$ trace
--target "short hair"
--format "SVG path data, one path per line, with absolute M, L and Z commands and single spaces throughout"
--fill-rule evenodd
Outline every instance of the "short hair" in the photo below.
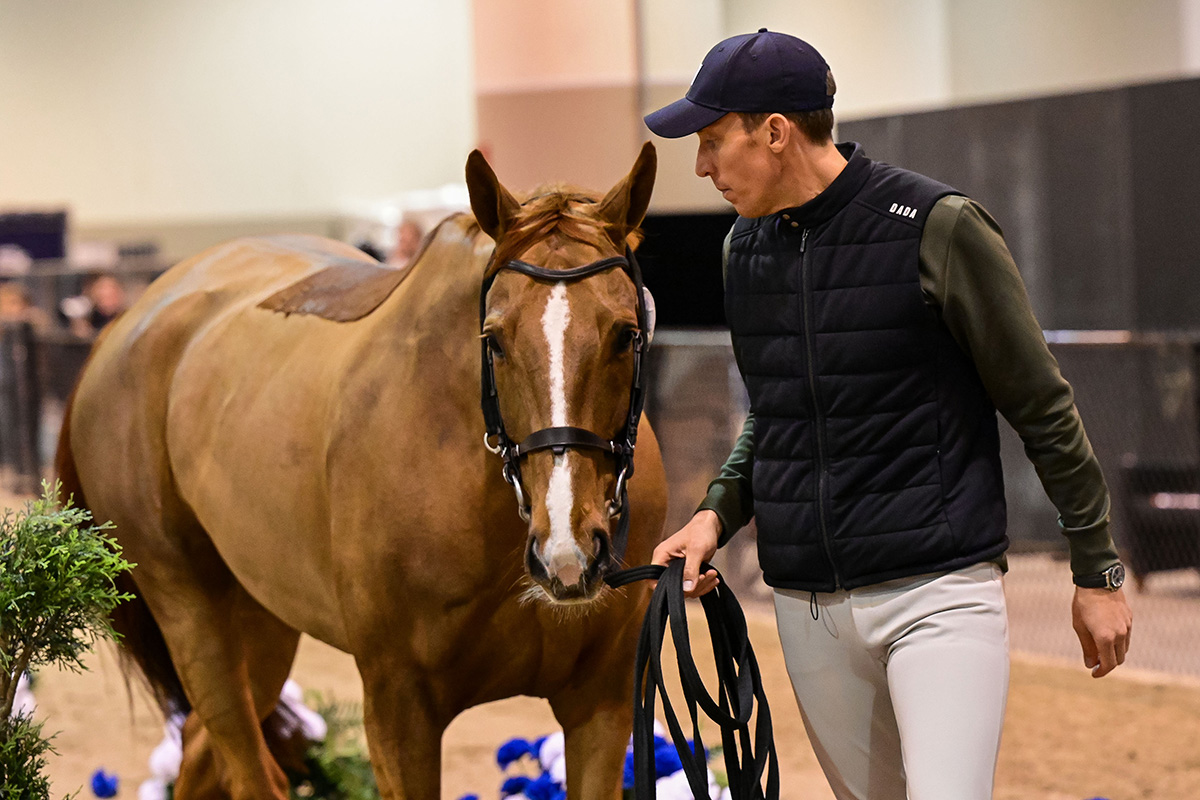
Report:
M 824 144 L 833 140 L 834 115 L 831 108 L 797 112 L 777 112 L 794 124 L 813 144 Z M 738 112 L 744 128 L 748 134 L 759 128 L 774 112 Z M 837 91 L 832 71 L 827 71 L 826 80 L 827 95 L 832 98 Z

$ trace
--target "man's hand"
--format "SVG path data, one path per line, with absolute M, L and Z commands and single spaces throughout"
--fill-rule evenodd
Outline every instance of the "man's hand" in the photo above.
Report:
M 1076 587 L 1072 605 L 1073 627 L 1081 643 L 1085 665 L 1091 669 L 1094 678 L 1102 677 L 1124 662 L 1130 641 L 1132 622 L 1132 614 L 1122 589 L 1112 592 L 1107 590 Z
M 653 552 L 651 563 L 666 566 L 670 561 L 680 558 L 684 559 L 683 586 L 686 597 L 699 597 L 717 587 L 719 580 L 715 570 L 709 570 L 703 576 L 699 575 L 700 563 L 711 559 L 716 552 L 721 531 L 721 524 L 715 512 L 706 509 L 700 511 L 681 529 L 658 545 Z

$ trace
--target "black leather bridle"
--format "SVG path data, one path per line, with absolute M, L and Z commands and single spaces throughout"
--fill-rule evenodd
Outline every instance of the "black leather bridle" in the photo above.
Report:
M 642 580 L 659 580 L 643 622 L 636 658 L 635 722 L 634 727 L 635 775 L 634 796 L 639 800 L 653 800 L 655 777 L 653 730 L 656 699 L 660 695 L 670 734 L 693 792 L 698 797 L 707 795 L 707 770 L 698 719 L 699 709 L 719 724 L 729 785 L 738 800 L 779 800 L 778 762 L 774 747 L 770 713 L 742 611 L 724 581 L 702 599 L 712 638 L 720 693 L 715 699 L 707 692 L 691 658 L 682 587 L 682 559 L 665 568 L 654 564 L 610 572 L 603 580 L 614 589 Z M 644 399 L 642 364 L 650 330 L 640 269 L 631 249 L 624 256 L 605 258 L 580 267 L 555 271 L 513 259 L 490 271 L 480 291 L 480 329 L 482 335 L 486 312 L 486 297 L 498 273 L 510 269 L 544 282 L 573 282 L 619 267 L 629 275 L 636 289 L 638 326 L 633 342 L 634 368 L 627 421 L 611 440 L 575 426 L 543 428 L 516 444 L 506 433 L 499 406 L 490 336 L 482 336 L 482 408 L 486 424 L 485 447 L 503 457 L 502 475 L 515 491 L 521 517 L 528 521 L 531 513 L 521 481 L 520 462 L 527 454 L 548 448 L 560 456 L 569 448 L 594 448 L 613 455 L 617 478 L 608 514 L 619 518 L 610 553 L 613 570 L 619 570 L 627 541 L 630 518 L 626 480 L 633 475 L 633 455 Z M 688 743 L 678 717 L 668 702 L 660 652 L 669 626 L 679 659 L 681 683 L 694 738 Z
M 647 312 L 641 271 L 631 249 L 627 248 L 625 255 L 606 258 L 578 267 L 560 270 L 546 269 L 514 258 L 489 271 L 480 291 L 480 329 L 482 335 L 485 320 L 487 295 L 497 275 L 504 270 L 519 272 L 540 281 L 553 282 L 574 282 L 619 267 L 632 279 L 635 288 L 637 326 L 632 343 L 634 363 L 629 409 L 625 425 L 609 440 L 589 430 L 572 426 L 549 427 L 533 432 L 521 442 L 514 442 L 507 434 L 501 414 L 494 371 L 491 336 L 481 335 L 482 360 L 481 403 L 486 426 L 484 441 L 487 449 L 503 458 L 502 475 L 515 491 L 521 518 L 528 522 L 532 510 L 522 485 L 520 464 L 523 458 L 533 452 L 549 449 L 556 455 L 563 455 L 569 447 L 595 449 L 611 454 L 615 462 L 616 484 L 607 508 L 610 518 L 618 518 L 617 529 L 612 535 L 610 557 L 614 566 L 619 566 L 624 555 L 629 529 L 629 510 L 627 482 L 634 472 L 633 459 L 638 427 L 644 403 L 644 389 L 642 379 L 642 361 L 648 342 Z

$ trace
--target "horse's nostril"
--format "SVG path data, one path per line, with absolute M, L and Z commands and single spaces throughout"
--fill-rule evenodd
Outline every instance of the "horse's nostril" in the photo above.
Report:
M 525 557 L 526 567 L 530 577 L 536 580 L 548 580 L 549 577 L 544 564 L 538 552 L 538 538 L 536 534 L 531 534 L 528 538 Z
M 607 532 L 596 528 L 593 532 L 593 555 L 596 560 L 606 560 L 608 555 L 609 547 L 609 541 Z

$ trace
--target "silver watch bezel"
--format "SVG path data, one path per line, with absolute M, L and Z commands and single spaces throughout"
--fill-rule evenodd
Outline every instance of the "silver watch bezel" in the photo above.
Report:
M 1119 562 L 1103 572 L 1105 579 L 1106 587 L 1108 591 L 1115 592 L 1123 586 L 1126 578 L 1126 571 L 1124 565 Z

